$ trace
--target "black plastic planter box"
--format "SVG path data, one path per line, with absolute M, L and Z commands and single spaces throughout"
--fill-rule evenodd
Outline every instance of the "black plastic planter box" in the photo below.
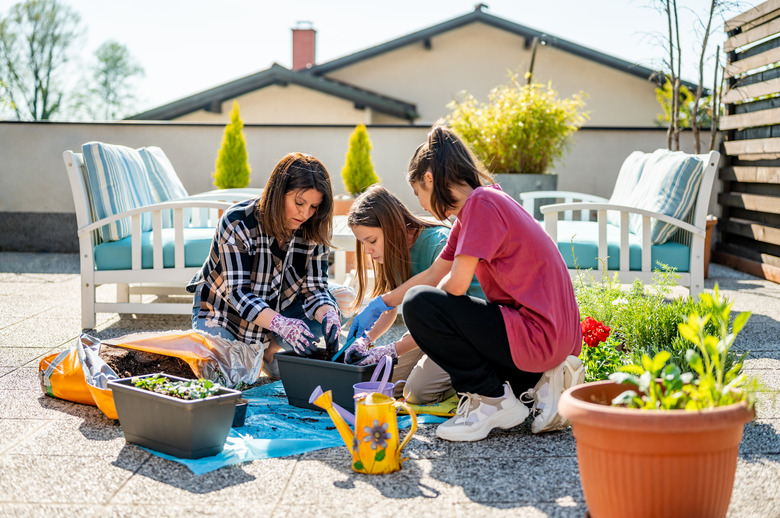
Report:
M 132 378 L 125 378 L 115 381 L 109 381 L 121 427 L 127 442 L 132 443 L 181 458 L 197 458 L 216 455 L 221 452 L 233 421 L 236 402 L 241 396 L 241 391 L 222 387 L 214 396 L 197 400 L 185 400 L 138 388 L 132 385 Z M 160 375 L 175 381 L 189 381 L 186 379 L 161 373 Z M 154 376 L 150 374 L 138 378 Z
M 294 406 L 322 411 L 324 410 L 309 403 L 309 398 L 316 387 L 321 386 L 323 391 L 332 390 L 334 402 L 351 412 L 354 407 L 354 384 L 370 380 L 376 365 L 360 366 L 300 357 L 292 351 L 285 351 L 276 354 L 282 381 L 289 403 Z M 392 377 L 392 368 L 390 375 Z

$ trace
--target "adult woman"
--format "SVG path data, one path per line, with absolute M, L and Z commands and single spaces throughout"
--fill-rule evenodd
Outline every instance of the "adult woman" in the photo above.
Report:
M 381 185 L 373 185 L 354 201 L 347 218 L 348 224 L 355 235 L 357 256 L 356 271 L 358 286 L 355 308 L 360 306 L 368 288 L 368 265 L 373 270 L 374 278 L 371 296 L 375 297 L 395 288 L 408 279 L 430 267 L 445 245 L 450 228 L 424 221 L 412 215 L 400 200 Z M 394 370 L 393 380 L 405 379 L 410 389 L 408 400 L 414 404 L 423 404 L 442 400 L 454 394 L 448 374 L 421 352 L 409 333 L 392 343 L 374 347 L 369 345 L 379 338 L 394 322 L 397 313 L 394 309 L 382 315 L 365 337 L 360 337 L 348 351 L 347 362 L 363 365 L 376 363 L 379 358 L 388 355 L 399 360 Z M 485 298 L 483 292 L 474 278 L 467 293 L 472 296 Z M 402 385 L 396 390 L 399 396 Z
M 557 402 L 564 388 L 582 382 L 585 373 L 578 358 L 582 343 L 579 313 L 568 272 L 555 243 L 544 232 L 540 225 L 514 200 L 492 182 L 460 138 L 445 125 L 436 125 L 411 159 L 407 178 L 423 208 L 441 219 L 454 215 L 456 220 L 445 247 L 431 267 L 390 292 L 372 300 L 354 320 L 349 335 L 358 335 L 372 326 L 380 314 L 403 301 L 403 318 L 413 338 L 424 352 L 449 374 L 454 388 L 463 395 L 456 416 L 437 427 L 437 437 L 455 441 L 471 441 L 484 439 L 494 427 L 510 428 L 524 421 L 530 410 L 516 397 L 524 393 L 532 395 L 538 413 L 531 428 L 533 432 L 551 431 L 569 424 L 557 414 Z M 463 296 L 475 272 L 488 301 Z
M 208 259 L 187 287 L 194 295 L 193 328 L 229 339 L 269 344 L 264 355 L 267 375 L 278 377 L 278 369 L 273 355 L 281 349 L 292 349 L 300 355 L 310 355 L 316 348 L 315 339 L 324 334 L 329 350 L 337 347 L 341 326 L 338 306 L 328 290 L 327 279 L 327 259 L 333 207 L 330 177 L 324 165 L 314 157 L 300 153 L 289 153 L 277 163 L 261 196 L 234 205 L 224 213 L 220 220 Z

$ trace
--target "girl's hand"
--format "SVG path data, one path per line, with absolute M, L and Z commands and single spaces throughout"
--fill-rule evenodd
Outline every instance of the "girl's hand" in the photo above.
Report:
M 394 342 L 386 345 L 370 348 L 364 356 L 357 361 L 357 365 L 361 366 L 377 364 L 384 356 L 389 356 L 394 359 L 398 357 L 397 351 Z
M 345 351 L 344 362 L 347 364 L 353 364 L 363 359 L 366 355 L 371 345 L 371 338 L 364 334 L 361 338 L 355 340 L 351 346 Z
M 305 356 L 309 356 L 315 352 L 317 348 L 316 343 L 313 341 L 315 337 L 310 331 L 306 323 L 298 319 L 285 317 L 280 314 L 276 314 L 273 318 L 270 323 L 269 329 L 277 334 L 292 345 L 293 349 L 298 355 Z
M 347 338 L 348 340 L 356 336 L 361 336 L 367 331 L 371 329 L 381 315 L 385 312 L 393 309 L 393 306 L 388 306 L 384 301 L 380 295 L 371 301 L 361 312 L 354 316 Z
M 325 314 L 322 319 L 324 339 L 325 339 L 326 351 L 331 355 L 337 351 L 339 344 L 338 342 L 341 331 L 341 327 L 340 318 L 337 310 L 331 307 Z

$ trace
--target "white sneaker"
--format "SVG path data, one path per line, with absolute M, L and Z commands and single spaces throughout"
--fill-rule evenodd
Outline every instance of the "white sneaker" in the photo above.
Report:
M 570 355 L 559 365 L 545 372 L 535 387 L 525 392 L 521 397 L 533 397 L 533 411 L 537 413 L 532 424 L 532 433 L 540 433 L 560 430 L 570 425 L 570 421 L 561 416 L 557 410 L 559 400 L 561 395 L 566 389 L 584 382 L 585 370 L 580 358 Z
M 528 408 L 515 397 L 510 386 L 507 382 L 504 386 L 504 395 L 499 397 L 489 397 L 468 393 L 463 394 L 457 408 L 455 417 L 448 420 L 437 427 L 436 434 L 439 438 L 451 441 L 477 441 L 486 438 L 493 428 L 509 429 L 522 423 L 529 414 Z

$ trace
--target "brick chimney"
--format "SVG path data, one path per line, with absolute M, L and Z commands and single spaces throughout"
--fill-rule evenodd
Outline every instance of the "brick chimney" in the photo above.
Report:
M 313 28 L 311 21 L 299 21 L 294 29 L 292 29 L 292 66 L 293 70 L 299 70 L 304 69 L 315 64 L 316 32 Z

